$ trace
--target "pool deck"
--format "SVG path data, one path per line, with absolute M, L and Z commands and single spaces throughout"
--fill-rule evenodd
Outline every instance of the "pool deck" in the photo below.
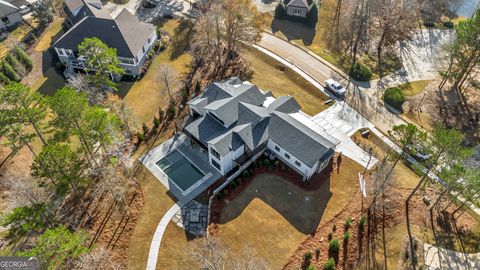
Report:
M 188 138 L 183 134 L 178 134 L 155 148 L 139 159 L 148 169 L 179 201 L 188 202 L 192 200 L 200 194 L 216 181 L 223 176 L 208 163 L 208 153 L 197 145 L 191 146 Z M 204 174 L 205 176 L 185 191 L 182 190 L 157 166 L 156 162 L 163 158 L 173 151 L 178 151 Z

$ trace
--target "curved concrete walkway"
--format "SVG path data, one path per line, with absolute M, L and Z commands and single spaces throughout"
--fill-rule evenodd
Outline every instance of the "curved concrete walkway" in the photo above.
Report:
M 158 255 L 162 239 L 167 226 L 170 221 L 174 216 L 186 203 L 184 202 L 178 202 L 169 209 L 162 218 L 157 227 L 153 236 L 150 247 L 146 270 L 155 270 L 157 265 Z

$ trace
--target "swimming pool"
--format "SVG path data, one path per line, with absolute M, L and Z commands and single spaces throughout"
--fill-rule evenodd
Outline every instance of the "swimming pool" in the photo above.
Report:
M 175 150 L 163 158 L 156 162 L 156 164 L 182 191 L 185 191 L 192 186 L 199 180 L 204 177 L 204 174 L 192 164 L 179 152 Z

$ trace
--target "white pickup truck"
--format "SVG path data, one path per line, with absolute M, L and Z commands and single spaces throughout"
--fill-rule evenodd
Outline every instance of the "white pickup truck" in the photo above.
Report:
M 329 79 L 325 81 L 326 88 L 332 92 L 334 94 L 339 97 L 343 97 L 342 98 L 345 96 L 346 90 L 341 84 L 336 81 L 332 79 Z

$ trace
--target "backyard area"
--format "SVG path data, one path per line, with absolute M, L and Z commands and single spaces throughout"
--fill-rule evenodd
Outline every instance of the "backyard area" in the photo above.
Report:
M 291 175 L 276 169 L 269 171 L 258 170 L 249 180 L 245 180 L 237 189 L 236 195 L 223 198 L 225 205 L 221 211 L 214 234 L 218 236 L 231 252 L 239 255 L 246 247 L 250 247 L 256 251 L 258 257 L 265 261 L 268 269 L 275 269 L 282 268 L 304 239 L 320 225 L 327 222 L 343 209 L 358 190 L 357 173 L 363 170 L 359 165 L 344 157 L 339 169 L 328 173 L 315 176 L 310 185 L 299 184 L 299 179 L 290 179 L 285 175 Z M 159 269 L 179 269 L 194 262 L 188 260 L 187 252 L 193 244 L 192 238 L 171 222 L 167 228 L 159 255 Z

